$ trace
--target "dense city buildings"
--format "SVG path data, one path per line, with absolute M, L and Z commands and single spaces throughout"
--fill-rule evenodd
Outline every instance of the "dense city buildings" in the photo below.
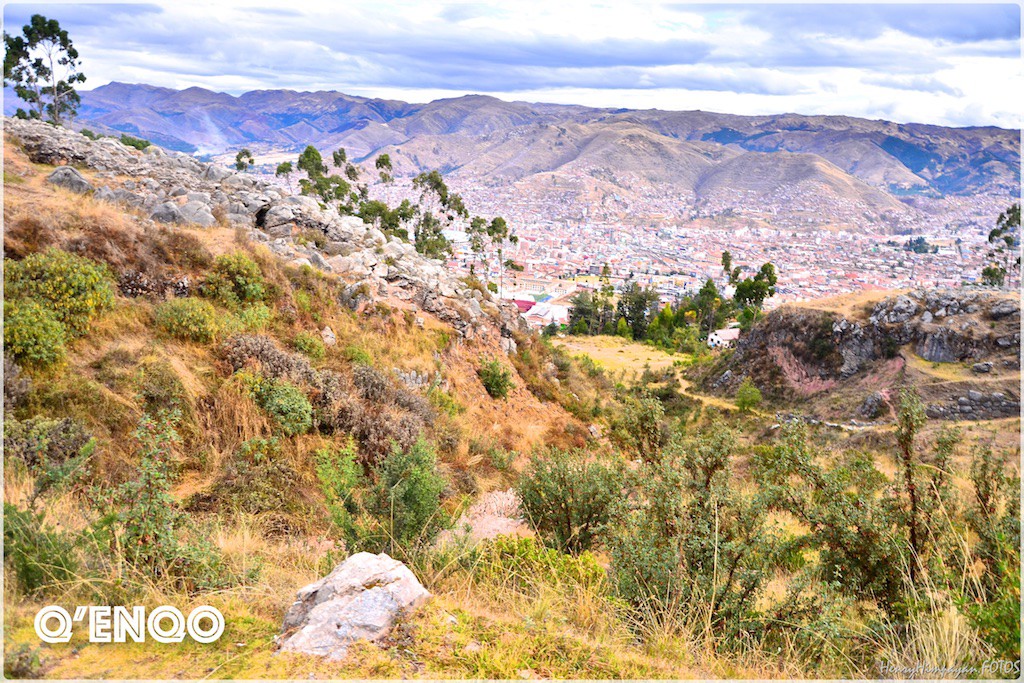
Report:
M 731 253 L 733 266 L 741 266 L 746 277 L 766 262 L 774 263 L 779 274 L 777 295 L 767 303 L 769 307 L 789 301 L 813 299 L 861 290 L 956 286 L 978 282 L 989 248 L 987 236 L 997 214 L 1012 201 L 1007 197 L 987 195 L 965 197 L 917 198 L 906 202 L 913 210 L 894 222 L 863 221 L 858 227 L 833 214 L 829 203 L 816 205 L 805 197 L 800 210 L 812 218 L 799 220 L 800 213 L 769 205 L 719 207 L 715 218 L 684 212 L 669 213 L 664 197 L 611 219 L 567 196 L 544 206 L 553 196 L 531 197 L 501 188 L 458 187 L 476 213 L 505 216 L 519 237 L 518 245 L 506 245 L 505 255 L 524 267 L 520 274 L 506 270 L 502 278 L 495 263 L 485 264 L 470 250 L 468 241 L 457 229 L 450 232 L 456 249 L 451 265 L 468 273 L 470 269 L 496 283 L 503 280 L 503 297 L 564 305 L 579 286 L 594 286 L 605 263 L 616 286 L 630 279 L 655 287 L 666 301 L 697 290 L 710 277 L 722 288 L 728 284 L 720 262 L 724 250 Z M 411 194 L 406 182 L 389 186 L 374 185 L 373 193 L 393 203 Z M 929 248 L 924 254 L 907 249 L 907 241 L 922 236 Z M 542 320 L 536 311 L 530 319 Z

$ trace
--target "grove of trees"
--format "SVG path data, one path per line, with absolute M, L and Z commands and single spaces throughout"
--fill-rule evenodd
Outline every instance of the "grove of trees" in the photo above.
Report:
M 571 335 L 616 335 L 649 342 L 665 348 L 686 352 L 694 352 L 712 331 L 721 327 L 731 318 L 736 317 L 747 327 L 760 317 L 765 301 L 776 293 L 777 273 L 772 263 L 766 263 L 751 277 L 740 279 L 741 268 L 731 269 L 731 257 L 727 251 L 723 255 L 723 267 L 736 289 L 731 299 L 722 294 L 713 280 L 709 278 L 697 293 L 681 297 L 674 302 L 659 307 L 659 296 L 656 290 L 631 281 L 622 287 L 617 296 L 610 279 L 610 270 L 604 265 L 599 286 L 595 291 L 584 290 L 573 297 L 570 303 L 568 330 Z

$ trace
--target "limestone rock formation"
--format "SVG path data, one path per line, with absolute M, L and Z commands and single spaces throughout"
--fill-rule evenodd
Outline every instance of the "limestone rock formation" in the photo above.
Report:
M 286 261 L 338 275 L 346 281 L 351 295 L 343 302 L 357 309 L 385 296 L 407 301 L 453 325 L 463 338 L 476 338 L 485 328 L 503 329 L 524 324 L 517 311 L 476 300 L 473 291 L 439 262 L 422 256 L 406 240 L 388 236 L 354 216 L 343 216 L 333 209 L 323 209 L 313 197 L 293 195 L 267 181 L 214 164 L 200 162 L 192 156 L 151 146 L 140 152 L 112 138 L 90 139 L 74 131 L 34 121 L 5 118 L 4 131 L 22 147 L 32 161 L 60 166 L 50 177 L 50 181 L 77 192 L 92 192 L 101 201 L 124 205 L 159 223 L 205 227 L 219 225 L 242 228 L 253 242 L 259 242 Z M 306 232 L 322 233 L 321 249 L 302 237 Z M 93 185 L 74 167 L 96 170 Z
M 80 194 L 92 191 L 94 188 L 76 169 L 65 166 L 56 169 L 47 177 L 47 181 L 53 184 Z
M 431 596 L 404 564 L 383 553 L 376 555 L 362 551 L 350 557 L 324 578 L 301 589 L 285 617 L 280 645 L 281 651 L 296 652 L 320 656 L 333 660 L 343 659 L 350 644 L 361 639 L 376 641 L 387 635 L 400 617 L 426 602 Z

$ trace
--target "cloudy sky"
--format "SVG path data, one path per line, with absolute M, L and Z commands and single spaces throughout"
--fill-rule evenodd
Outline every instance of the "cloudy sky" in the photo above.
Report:
M 179 0 L 150 4 L 7 4 L 4 9 L 5 31 L 16 31 L 35 12 L 60 20 L 80 52 L 90 88 L 112 81 L 141 82 L 177 88 L 196 86 L 237 94 L 253 89 L 340 90 L 347 93 L 419 102 L 481 92 L 506 99 L 634 108 L 697 109 L 743 114 L 777 113 L 836 114 L 953 125 L 993 125 L 1020 128 L 1022 79 L 1020 6 L 1013 4 L 701 4 L 526 2 L 504 0 L 476 3 L 361 1 L 339 3 L 291 2 L 234 4 Z

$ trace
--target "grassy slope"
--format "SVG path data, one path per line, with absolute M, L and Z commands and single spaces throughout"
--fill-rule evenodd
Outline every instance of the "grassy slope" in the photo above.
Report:
M 136 604 L 215 605 L 226 615 L 227 631 L 215 645 L 87 644 L 80 635 L 69 645 L 40 647 L 44 676 L 56 678 L 340 678 L 515 678 L 526 677 L 617 678 L 796 677 L 807 675 L 797 660 L 755 650 L 731 657 L 713 651 L 711 642 L 649 627 L 639 638 L 602 591 L 583 591 L 554 582 L 541 582 L 527 595 L 501 583 L 479 581 L 473 572 L 435 562 L 414 568 L 436 598 L 402 624 L 382 647 L 358 644 L 341 664 L 298 655 L 275 655 L 274 644 L 283 614 L 298 588 L 325 574 L 342 556 L 326 526 L 316 489 L 304 490 L 314 508 L 308 520 L 290 534 L 275 533 L 264 519 L 231 513 L 211 517 L 210 537 L 232 567 L 261 566 L 260 578 L 251 584 L 193 597 L 153 584 Z M 331 325 L 340 341 L 317 366 L 348 373 L 350 348 L 361 349 L 382 369 L 443 370 L 454 398 L 465 410 L 453 419 L 463 433 L 457 448 L 441 457 L 446 473 L 469 472 L 482 491 L 509 486 L 530 448 L 550 442 L 574 443 L 586 427 L 553 402 L 540 402 L 526 387 L 540 380 L 515 371 L 515 387 L 508 402 L 490 400 L 475 374 L 480 356 L 500 357 L 496 339 L 453 344 L 450 328 L 427 315 L 424 330 L 406 322 L 401 302 L 388 302 L 390 310 L 359 316 L 323 300 L 291 320 L 278 315 L 267 330 L 285 347 L 295 332 Z M 153 332 L 152 301 L 118 298 L 116 309 L 100 319 L 90 335 L 76 343 L 64 370 L 37 377 L 35 405 L 41 414 L 74 416 L 86 422 L 100 440 L 99 460 L 112 477 L 129 476 L 137 459 L 129 435 L 141 412 L 131 374 L 140 363 L 163 362 L 174 369 L 197 411 L 197 433 L 182 451 L 175 494 L 182 499 L 209 486 L 237 438 L 230 405 L 217 403 L 226 374 L 215 347 L 175 342 Z M 134 240 L 149 239 L 131 214 L 43 184 L 48 167 L 34 166 L 5 146 L 5 242 L 29 250 L 94 235 L 87 249 L 100 250 L 113 243 L 128 261 L 131 250 L 109 236 L 125 233 Z M 588 354 L 614 374 L 668 366 L 681 357 L 613 338 L 563 339 L 567 352 Z M 38 647 L 31 620 L 42 604 L 79 604 L 82 586 L 69 585 L 65 593 L 32 600 L 18 596 L 11 581 L 5 583 L 5 654 L 9 657 L 23 646 Z M 879 467 L 891 473 L 894 446 L 891 428 L 854 433 L 821 432 L 820 439 L 835 448 L 861 448 L 881 454 Z M 74 493 L 60 493 L 44 501 L 49 522 L 79 529 L 89 522 L 88 506 Z M 561 377 L 558 399 L 577 393 L 580 405 L 603 398 L 611 383 L 590 382 L 576 366 Z M 228 228 L 180 230 L 213 255 L 249 248 Z M 966 425 L 968 442 L 995 439 L 998 448 L 1019 433 L 1019 419 Z M 311 454 L 325 439 L 309 435 L 288 440 L 284 453 L 308 477 Z M 268 274 L 294 303 L 295 278 L 256 250 Z M 769 432 L 757 416 L 732 416 L 730 420 L 743 428 L 748 444 L 768 438 Z M 517 451 L 508 471 L 497 471 L 482 453 L 480 443 Z M 24 502 L 33 483 L 15 474 L 4 479 L 5 502 Z M 696 397 L 732 414 L 730 401 L 712 397 Z M 533 365 L 520 363 L 526 371 L 545 362 L 540 348 L 535 348 Z M 737 472 L 745 471 L 746 448 L 737 457 Z M 967 448 L 962 448 L 957 462 L 965 472 Z M 779 576 L 770 590 L 785 590 L 785 578 Z
M 516 677 L 529 670 L 548 677 L 690 677 L 692 664 L 685 657 L 648 652 L 623 633 L 621 622 L 610 620 L 601 628 L 617 630 L 614 637 L 596 636 L 578 630 L 563 598 L 550 598 L 546 606 L 491 588 L 472 587 L 449 576 L 443 582 L 423 578 L 438 597 L 398 631 L 409 636 L 383 649 L 370 645 L 354 647 L 350 658 L 339 664 L 297 655 L 275 656 L 274 641 L 284 612 L 298 588 L 323 575 L 340 557 L 320 514 L 288 537 L 276 534 L 257 518 L 227 512 L 209 520 L 211 539 L 233 567 L 262 566 L 256 583 L 192 598 L 154 582 L 137 604 L 216 605 L 226 615 L 226 634 L 214 645 L 88 644 L 80 633 L 71 644 L 39 647 L 43 674 L 55 678 L 348 677 Z M 130 434 L 142 414 L 134 374 L 140 365 L 158 363 L 170 367 L 185 388 L 188 404 L 195 412 L 195 430 L 178 454 L 180 469 L 173 492 L 181 500 L 209 486 L 238 440 L 220 389 L 226 376 L 216 346 L 167 339 L 153 328 L 154 301 L 118 297 L 114 310 L 97 320 L 91 333 L 75 343 L 65 366 L 33 377 L 35 388 L 20 418 L 34 414 L 74 417 L 84 422 L 100 442 L 96 457 L 99 469 L 115 481 L 132 475 L 137 458 Z M 498 473 L 470 447 L 473 438 L 524 454 L 533 447 L 584 429 L 555 403 L 541 403 L 526 388 L 526 380 L 514 372 L 515 388 L 506 402 L 489 399 L 475 374 L 480 356 L 500 357 L 495 338 L 455 344 L 451 328 L 421 311 L 425 329 L 407 323 L 402 302 L 388 302 L 390 310 L 369 315 L 354 314 L 325 299 L 290 322 L 276 314 L 267 331 L 285 348 L 295 332 L 331 325 L 339 341 L 316 366 L 347 372 L 352 348 L 368 354 L 377 367 L 431 372 L 441 368 L 454 399 L 465 409 L 453 419 L 464 435 L 455 451 L 442 456 L 445 470 L 471 469 L 481 488 L 505 486 L 526 458 L 513 459 L 509 472 Z M 51 168 L 30 163 L 9 144 L 5 146 L 5 236 L 8 255 L 23 255 L 54 245 L 84 244 L 85 254 L 108 261 L 115 269 L 144 266 L 133 246 L 153 238 L 136 214 L 52 187 L 43 181 Z M 31 619 L 42 604 L 83 603 L 81 584 L 36 601 L 19 596 L 13 581 L 5 583 L 5 653 L 8 659 L 22 647 L 38 647 Z M 275 259 L 240 241 L 233 229 L 175 229 L 212 256 L 248 249 L 261 261 L 265 273 L 288 293 L 293 287 Z M 74 492 L 54 494 L 43 501 L 47 522 L 59 529 L 82 529 L 92 520 L 87 504 Z M 309 473 L 311 452 L 326 440 L 309 434 L 289 440 L 282 451 L 300 471 Z M 11 470 L 4 482 L 5 502 L 25 505 L 33 481 Z M 176 271 L 190 271 L 189 265 L 160 263 Z M 586 388 L 578 378 L 571 384 L 582 394 Z M 302 492 L 316 503 L 317 490 Z M 191 268 L 194 282 L 203 269 Z

